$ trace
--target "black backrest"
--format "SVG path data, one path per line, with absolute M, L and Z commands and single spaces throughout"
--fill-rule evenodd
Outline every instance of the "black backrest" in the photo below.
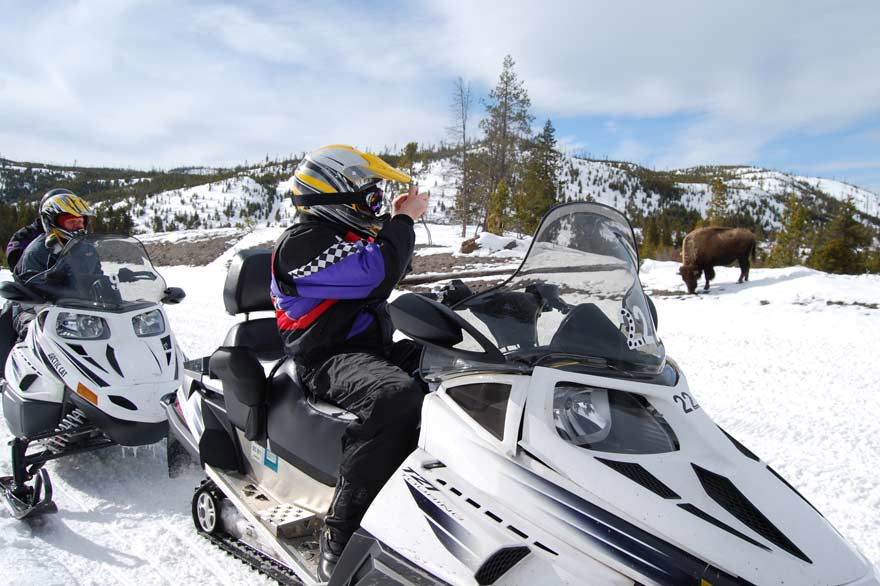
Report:
M 234 324 L 228 332 L 223 344 L 225 346 L 241 346 L 253 349 L 256 353 L 259 360 L 264 361 L 276 361 L 284 356 L 284 348 L 282 339 L 278 330 L 276 318 L 271 316 L 264 318 L 252 319 Z
M 273 309 L 270 293 L 271 263 L 272 252 L 264 249 L 247 249 L 238 252 L 233 259 L 228 271 L 223 293 L 224 303 L 227 313 L 234 315 L 256 311 L 269 311 Z
M 209 370 L 223 382 L 224 400 L 229 421 L 236 427 L 244 431 L 248 440 L 257 440 L 265 436 L 266 408 L 266 392 L 268 387 L 265 372 L 256 354 L 252 349 L 244 347 L 219 347 L 209 359 Z

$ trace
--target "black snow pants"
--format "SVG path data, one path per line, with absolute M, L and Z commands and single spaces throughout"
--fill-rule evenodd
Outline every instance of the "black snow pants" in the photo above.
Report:
M 412 376 L 417 367 L 422 347 L 408 339 L 394 344 L 386 356 L 364 353 L 346 353 L 334 355 L 313 369 L 301 373 L 306 387 L 319 398 L 333 403 L 356 415 L 359 420 L 349 426 L 342 440 L 342 459 L 334 497 L 324 525 L 331 530 L 335 542 L 344 544 L 357 529 L 368 507 L 383 485 L 417 445 L 421 407 L 426 389 L 423 383 Z

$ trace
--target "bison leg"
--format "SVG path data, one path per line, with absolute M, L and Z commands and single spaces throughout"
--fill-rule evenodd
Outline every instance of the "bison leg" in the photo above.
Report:
M 740 284 L 748 280 L 750 265 L 748 257 L 739 259 L 739 264 L 741 269 L 741 273 L 738 282 Z
M 705 267 L 704 272 L 705 280 L 704 291 L 708 291 L 709 289 L 711 279 L 712 281 L 715 277 L 715 272 L 713 267 L 710 266 L 706 268 Z

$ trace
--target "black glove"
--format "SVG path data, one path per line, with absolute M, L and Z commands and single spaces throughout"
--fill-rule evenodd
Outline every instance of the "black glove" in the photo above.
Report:
M 135 273 L 131 270 L 125 267 L 121 267 L 118 272 L 118 278 L 120 282 L 128 283 L 136 280 Z
M 440 289 L 437 293 L 439 300 L 446 306 L 451 307 L 465 299 L 473 295 L 473 293 L 468 286 L 458 279 L 454 279 Z
M 529 285 L 525 288 L 525 292 L 533 295 L 540 301 L 542 313 L 552 309 L 556 309 L 566 315 L 570 310 L 571 306 L 562 300 L 559 295 L 559 286 L 552 284 L 543 283 Z

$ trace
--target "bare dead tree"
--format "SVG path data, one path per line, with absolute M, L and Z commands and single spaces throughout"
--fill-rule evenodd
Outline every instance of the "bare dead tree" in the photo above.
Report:
M 470 112 L 473 101 L 472 90 L 470 82 L 465 82 L 462 77 L 458 77 L 454 82 L 452 103 L 450 107 L 453 123 L 448 129 L 449 134 L 458 148 L 458 156 L 455 163 L 459 184 L 456 200 L 456 213 L 462 224 L 461 236 L 465 238 L 468 224 L 474 210 L 473 193 L 469 176 L 468 151 L 470 138 L 468 133 L 469 129 Z

